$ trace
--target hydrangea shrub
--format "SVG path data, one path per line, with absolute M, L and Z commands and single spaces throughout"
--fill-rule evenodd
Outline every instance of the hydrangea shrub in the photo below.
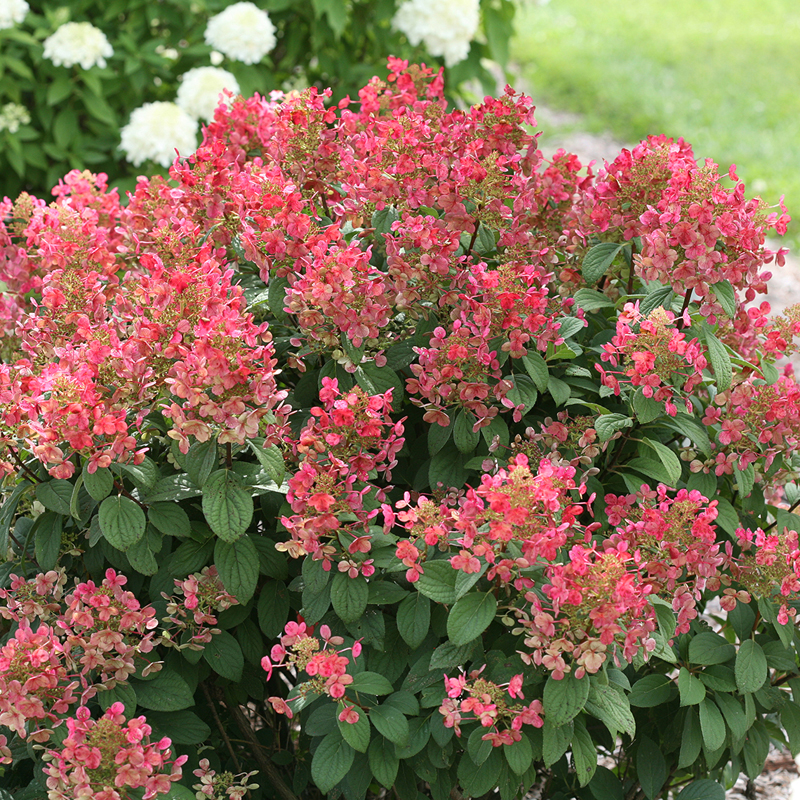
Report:
M 219 107 L 198 151 L 162 177 L 142 178 L 126 205 L 99 174 L 70 172 L 49 204 L 28 195 L 4 203 L 2 235 L 4 362 L 0 368 L 0 431 L 3 469 L 0 679 L 0 789 L 16 798 L 380 798 L 522 797 L 536 785 L 547 798 L 720 800 L 739 774 L 758 775 L 772 741 L 800 751 L 796 612 L 800 587 L 799 391 L 791 367 L 778 367 L 800 330 L 798 309 L 768 318 L 768 265 L 784 258 L 764 247 L 766 233 L 785 231 L 786 211 L 746 197 L 732 167 L 725 176 L 682 141 L 653 136 L 595 173 L 563 150 L 546 159 L 536 145 L 532 101 L 511 91 L 461 112 L 445 109 L 442 74 L 392 59 L 389 81 L 370 80 L 355 103 L 332 104 L 314 89 L 276 103 L 255 97 Z
M 415 0 L 317 0 L 313 2 L 204 0 L 158 3 L 82 0 L 66 4 L 50 0 L 30 6 L 25 0 L 0 0 L 0 174 L 4 175 L 0 194 L 14 197 L 23 190 L 44 197 L 69 169 L 89 169 L 107 174 L 112 185 L 131 191 L 140 172 L 151 174 L 172 164 L 177 150 L 184 157 L 193 152 L 201 139 L 199 126 L 210 121 L 222 91 L 248 96 L 315 86 L 319 90 L 332 86 L 337 100 L 358 90 L 385 62 L 391 53 L 436 65 L 447 63 L 449 95 L 456 98 L 464 81 L 476 79 L 493 86 L 483 60 L 505 64 L 514 10 L 513 0 L 446 0 L 420 4 Z

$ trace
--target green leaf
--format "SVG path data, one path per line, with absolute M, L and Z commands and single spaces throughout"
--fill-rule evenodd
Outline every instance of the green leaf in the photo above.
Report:
M 462 409 L 457 416 L 453 428 L 453 436 L 455 444 L 459 451 L 465 454 L 471 454 L 477 446 L 480 439 L 480 435 L 479 431 L 473 431 L 474 418 L 472 414 Z
M 620 692 L 606 684 L 600 684 L 593 680 L 590 685 L 590 691 L 584 710 L 604 723 L 614 738 L 620 732 L 624 732 L 632 739 L 635 735 L 635 722 L 628 699 Z
M 697 705 L 705 699 L 706 691 L 704 684 L 698 678 L 694 676 L 683 666 L 679 671 L 678 684 L 680 696 L 680 702 L 681 706 Z
M 511 390 L 510 388 L 505 396 L 516 406 L 522 406 L 521 412 L 523 416 L 529 412 L 534 406 L 538 398 L 538 393 L 533 380 L 526 375 L 521 374 L 517 374 L 506 378 L 513 383 Z
M 231 543 L 218 538 L 214 550 L 214 562 L 223 585 L 228 592 L 237 598 L 240 603 L 246 604 L 254 594 L 258 579 L 259 571 L 259 562 L 258 553 L 250 537 L 245 536 Z
M 42 572 L 54 569 L 57 564 L 62 542 L 62 534 L 63 516 L 51 511 L 43 514 L 36 520 L 35 527 L 36 527 L 34 545 L 36 560 Z
M 713 284 L 711 288 L 716 298 L 726 315 L 730 318 L 735 317 L 737 304 L 735 290 L 731 283 L 724 279 Z
M 707 428 L 701 424 L 695 419 L 682 412 L 678 412 L 675 417 L 663 416 L 660 422 L 664 426 L 674 430 L 686 436 L 703 454 L 707 458 L 711 456 L 712 450 Z M 716 481 L 714 477 L 710 476 L 714 482 L 716 486 Z
M 468 473 L 465 467 L 467 457 L 452 445 L 447 445 L 434 455 L 431 459 L 428 470 L 428 480 L 432 489 L 436 489 L 440 482 L 444 488 L 462 488 L 467 479 Z
M 147 514 L 149 522 L 163 534 L 183 538 L 188 537 L 191 533 L 191 525 L 188 515 L 176 502 L 158 502 L 150 505 Z
M 339 39 L 347 28 L 349 19 L 349 6 L 342 0 L 311 0 L 315 11 L 315 15 L 318 19 L 325 15 L 336 39 Z
M 539 392 L 543 393 L 548 390 L 549 371 L 545 360 L 539 353 L 529 350 L 527 354 L 521 357 L 521 359 L 525 368 Z
M 533 750 L 529 738 L 525 733 L 521 731 L 521 739 L 512 745 L 507 745 L 502 748 L 510 768 L 517 775 L 523 775 L 530 767 L 533 761 Z
M 141 500 L 147 504 L 164 501 L 172 502 L 199 496 L 203 492 L 184 474 L 176 474 L 158 480 L 151 490 L 141 493 Z
M 743 750 L 745 765 L 745 773 L 752 779 L 757 778 L 763 770 L 764 764 L 769 753 L 770 737 L 763 720 L 757 720 L 750 729 L 744 743 Z
M 483 727 L 478 727 L 470 734 L 467 744 L 467 751 L 472 761 L 477 765 L 483 764 L 489 756 L 493 748 L 491 742 L 483 739 L 484 731 Z
M 450 611 L 447 621 L 447 629 L 448 637 L 453 644 L 464 645 L 474 640 L 483 633 L 495 617 L 497 606 L 497 601 L 493 594 L 472 593 L 466 595 L 456 602 Z
M 594 285 L 604 275 L 616 256 L 624 245 L 611 242 L 602 242 L 589 249 L 584 258 L 582 266 L 582 275 L 587 284 Z
M 100 527 L 105 539 L 118 550 L 125 551 L 141 539 L 145 532 L 147 522 L 144 511 L 134 500 L 120 495 L 107 497 L 100 505 L 98 514 Z
M 640 473 L 649 479 L 669 486 L 673 485 L 670 474 L 659 460 L 643 457 L 636 457 L 627 462 L 626 466 Z
M 168 736 L 175 744 L 192 745 L 200 744 L 208 739 L 211 734 L 209 726 L 193 712 L 188 710 L 165 712 L 150 711 L 147 715 L 147 721 L 160 736 Z
M 426 637 L 430 626 L 430 600 L 422 594 L 415 592 L 401 602 L 398 607 L 396 620 L 399 633 L 403 639 L 412 649 L 416 649 Z
M 108 468 L 99 468 L 93 473 L 88 472 L 88 460 L 84 465 L 82 472 L 83 478 L 83 484 L 87 492 L 95 501 L 99 502 L 106 498 L 111 492 L 113 488 L 114 479 L 112 471 Z
M 324 736 L 313 756 L 311 768 L 312 779 L 321 793 L 326 794 L 346 776 L 352 765 L 355 755 L 355 750 L 344 740 L 338 729 Z
M 369 594 L 369 589 L 366 580 L 360 576 L 354 579 L 350 578 L 348 574 L 339 572 L 333 576 L 331 590 L 331 599 L 334 610 L 341 620 L 346 623 L 356 622 L 363 614 L 366 608 Z
M 98 692 L 97 699 L 102 710 L 105 711 L 116 702 L 121 702 L 124 706 L 124 712 L 127 719 L 132 718 L 137 708 L 137 698 L 136 693 L 132 686 L 128 683 L 118 683 L 110 689 L 103 689 Z M 148 722 L 150 722 L 150 716 L 148 713 Z
M 583 708 L 589 696 L 590 688 L 590 681 L 588 677 L 577 679 L 572 672 L 565 674 L 561 680 L 555 680 L 551 674 L 545 684 L 542 702 L 546 718 L 556 727 L 563 725 L 573 720 Z
M 113 468 L 128 476 L 137 488 L 144 491 L 151 490 L 159 479 L 160 475 L 157 465 L 152 459 L 145 457 L 140 464 L 129 464 L 121 463 L 113 465 Z
M 280 486 L 283 481 L 285 473 L 285 463 L 283 455 L 278 447 L 274 445 L 267 447 L 259 446 L 254 440 L 248 440 L 248 445 L 261 465 L 274 483 Z
M 674 295 L 673 290 L 668 286 L 661 286 L 648 293 L 640 302 L 639 310 L 644 317 L 649 316 L 654 310 L 660 306 L 669 309 Z
M 664 405 L 650 397 L 645 396 L 640 386 L 633 395 L 632 400 L 632 407 L 637 419 L 640 424 L 646 424 L 662 417 L 666 416 Z
M 392 788 L 396 779 L 400 760 L 396 757 L 394 745 L 382 737 L 377 737 L 372 740 L 368 750 L 369 765 L 375 779 L 383 786 L 388 789 Z
M 733 470 L 739 496 L 743 498 L 749 496 L 755 484 L 755 471 L 753 465 L 749 464 L 742 472 L 734 465 Z
M 364 671 L 353 676 L 353 681 L 348 688 L 359 692 L 377 696 L 391 694 L 394 690 L 392 683 L 384 676 L 378 673 L 369 671 Z
M 385 704 L 380 706 L 375 706 L 370 709 L 370 720 L 378 732 L 388 740 L 402 747 L 407 743 L 409 736 L 409 727 L 407 718 L 396 708 Z
M 283 582 L 276 580 L 270 580 L 260 589 L 257 604 L 257 614 L 260 629 L 268 639 L 277 638 L 281 633 L 288 618 L 290 604 L 288 590 Z
M 241 648 L 235 638 L 225 630 L 213 635 L 211 640 L 205 647 L 203 651 L 203 658 L 210 667 L 219 675 L 235 683 L 240 682 L 244 665 L 244 659 Z
M 670 480 L 667 485 L 675 487 L 681 478 L 682 466 L 678 456 L 668 447 L 660 442 L 643 437 L 641 441 L 654 451 L 664 468 Z
M 685 786 L 677 796 L 676 800 L 725 800 L 726 795 L 724 787 L 717 782 L 710 779 L 698 779 Z
M 497 786 L 503 763 L 502 758 L 497 748 L 493 748 L 483 765 L 477 765 L 466 753 L 461 757 L 457 770 L 458 779 L 465 794 L 474 798 L 479 798 L 491 791 Z
M 740 703 L 735 697 L 730 694 L 722 692 L 716 692 L 715 699 L 717 705 L 720 709 L 734 739 L 741 740 L 745 737 L 748 727 L 744 711 Z
M 196 442 L 192 444 L 184 458 L 185 470 L 191 480 L 198 488 L 202 488 L 207 480 L 218 464 L 218 456 L 216 438 L 206 442 Z
M 374 230 L 376 235 L 390 234 L 392 232 L 391 228 L 393 223 L 399 220 L 399 213 L 395 207 L 387 205 L 383 208 L 375 211 L 372 215 L 371 220 L 371 226 Z
M 73 486 L 71 482 L 61 479 L 54 479 L 49 481 L 40 483 L 35 486 L 35 495 L 37 500 L 49 511 L 66 516 L 70 516 L 70 503 L 73 492 Z
M 289 285 L 289 280 L 285 277 L 277 277 L 273 275 L 269 280 L 268 286 L 269 308 L 275 318 L 280 322 L 285 324 L 291 321 L 291 316 L 285 311 L 285 305 L 286 291 Z
M 667 777 L 667 766 L 666 761 L 659 747 L 648 737 L 642 736 L 637 749 L 636 760 L 637 775 L 645 795 L 651 800 L 655 800 L 664 784 Z
M 243 488 L 240 478 L 230 470 L 222 469 L 213 473 L 203 485 L 202 496 L 202 507 L 204 515 L 210 527 L 219 537 L 227 542 L 233 542 L 243 535 L 251 523 L 253 515 L 253 501 L 249 492 Z
M 800 707 L 797 703 L 787 701 L 780 710 L 780 715 L 781 725 L 786 732 L 789 746 L 792 756 L 795 757 L 800 753 Z
M 574 298 L 576 305 L 587 312 L 592 312 L 604 308 L 614 308 L 614 302 L 603 293 L 590 289 L 580 289 L 575 293 Z
M 441 604 L 450 604 L 455 602 L 455 586 L 457 573 L 448 560 L 438 560 L 424 563 L 424 571 L 415 585 L 418 591 L 435 602 Z
M 716 380 L 716 387 L 719 392 L 723 392 L 730 388 L 732 380 L 733 373 L 731 360 L 725 345 L 720 342 L 708 328 L 704 332 L 705 342 L 708 349 L 709 360 L 713 369 Z
M 734 670 L 738 689 L 743 694 L 756 692 L 764 685 L 768 676 L 768 667 L 766 657 L 760 645 L 751 638 L 741 643 L 736 658 Z
M 561 406 L 570 398 L 571 390 L 569 385 L 563 381 L 553 376 L 549 376 L 548 379 L 547 389 L 555 401 L 556 406 Z
M 677 693 L 676 687 L 668 676 L 659 674 L 651 674 L 639 679 L 633 686 L 628 699 L 631 706 L 642 707 L 654 707 L 667 702 Z
M 475 648 L 477 641 L 470 642 L 466 644 L 458 646 L 446 641 L 441 644 L 434 650 L 430 660 L 430 670 L 447 670 L 457 666 L 462 666 L 467 660 Z
M 595 430 L 597 431 L 599 441 L 602 442 L 608 441 L 615 432 L 634 426 L 634 420 L 626 415 L 615 413 L 598 416 L 594 423 Z
M 362 753 L 366 753 L 370 743 L 371 733 L 371 728 L 369 720 L 364 710 L 359 710 L 359 720 L 355 723 L 347 723 L 337 719 L 338 727 L 343 739 L 355 750 Z
M 543 760 L 546 767 L 550 767 L 564 755 L 568 748 L 571 742 L 573 734 L 573 722 L 557 727 L 553 725 L 546 719 L 542 730 L 543 734 Z
M 580 720 L 575 720 L 573 736 L 571 744 L 573 763 L 580 787 L 585 786 L 593 779 L 598 763 L 597 748 L 585 726 Z
M 149 542 L 149 536 L 144 536 L 138 542 L 134 544 L 126 551 L 126 555 L 131 566 L 138 572 L 144 575 L 154 575 L 158 572 L 159 566 Z M 155 538 L 160 538 L 155 532 Z
M 681 769 L 691 766 L 695 764 L 702 748 L 703 740 L 702 732 L 697 714 L 693 707 L 689 707 L 684 722 L 678 765 Z
M 152 680 L 142 681 L 131 679 L 131 684 L 135 689 L 138 705 L 144 708 L 164 712 L 182 710 L 194 705 L 193 693 L 186 681 L 173 670 L 162 670 Z
M 720 748 L 724 744 L 726 737 L 726 729 L 723 717 L 717 706 L 708 698 L 699 703 L 699 710 L 700 726 L 703 738 L 703 742 L 705 747 L 708 751 L 712 752 Z
M 402 404 L 404 395 L 402 382 L 396 372 L 387 366 L 379 367 L 372 362 L 358 366 L 355 372 L 355 379 L 359 386 L 371 395 L 383 394 L 392 389 L 392 405 L 394 409 L 399 409 Z

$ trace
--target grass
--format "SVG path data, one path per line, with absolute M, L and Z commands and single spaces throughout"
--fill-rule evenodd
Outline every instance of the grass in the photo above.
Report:
M 800 244 L 800 8 L 796 0 L 727 0 L 555 0 L 530 4 L 530 0 L 518 11 L 516 36 L 512 44 L 512 58 L 520 67 L 526 90 L 539 102 L 582 114 L 587 131 L 610 132 L 623 141 L 635 142 L 651 133 L 683 138 L 692 144 L 699 161 L 711 156 L 724 173 L 733 162 L 750 195 L 759 195 L 773 206 L 783 193 L 793 221 L 788 236 L 795 252 Z

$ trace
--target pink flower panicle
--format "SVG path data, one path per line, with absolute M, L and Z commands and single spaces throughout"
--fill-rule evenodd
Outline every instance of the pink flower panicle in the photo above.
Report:
M 340 702 L 343 721 L 353 724 L 358 721 L 358 712 L 345 706 L 343 699 L 347 687 L 353 682 L 353 677 L 345 672 L 351 660 L 343 654 L 350 651 L 354 659 L 359 656 L 362 648 L 359 640 L 349 648 L 336 649 L 345 642 L 340 636 L 332 636 L 327 624 L 320 627 L 319 637 L 313 636 L 305 622 L 288 622 L 279 643 L 272 647 L 270 654 L 262 659 L 261 665 L 270 678 L 275 667 L 285 667 L 297 672 L 305 671 L 310 679 L 298 685 L 296 698 L 309 693 L 324 694 Z M 277 696 L 268 698 L 276 713 L 285 714 L 290 718 L 294 715 L 288 702 Z
M 187 755 L 172 759 L 171 740 L 165 737 L 157 742 L 150 742 L 151 729 L 143 715 L 126 721 L 123 703 L 116 702 L 109 707 L 100 719 L 93 719 L 88 708 L 84 706 L 79 707 L 74 716 L 66 721 L 68 733 L 58 749 L 47 750 L 46 760 L 50 761 L 46 769 L 48 797 L 54 800 L 73 800 L 77 797 L 90 797 L 96 800 L 125 800 L 129 789 L 144 789 L 143 800 L 147 800 L 169 792 L 171 783 L 180 779 L 182 775 L 181 767 L 188 759 Z
M 196 791 L 196 798 L 209 798 L 209 800 L 242 800 L 249 792 L 259 788 L 259 784 L 251 783 L 251 778 L 258 772 L 243 773 L 238 775 L 228 772 L 218 773 L 210 767 L 210 761 L 204 758 L 199 761 L 199 768 L 193 771 L 194 775 L 200 779 L 200 783 L 193 786 Z
M 539 728 L 543 726 L 541 701 L 537 699 L 527 704 L 517 701 L 525 699 L 522 690 L 523 675 L 515 675 L 507 684 L 497 684 L 481 676 L 482 668 L 467 674 L 462 673 L 455 678 L 444 677 L 447 695 L 438 711 L 444 716 L 445 727 L 454 729 L 457 736 L 461 735 L 460 725 L 464 721 L 477 720 L 486 731 L 481 738 L 492 743 L 493 747 L 512 745 L 521 739 L 520 732 L 524 724 Z

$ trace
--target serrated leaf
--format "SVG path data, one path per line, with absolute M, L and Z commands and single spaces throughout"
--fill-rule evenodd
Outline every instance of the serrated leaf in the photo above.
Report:
M 739 470 L 735 465 L 733 468 L 734 475 L 739 495 L 742 498 L 749 496 L 755 484 L 755 471 L 753 465 L 749 464 L 744 470 Z
M 589 249 L 584 258 L 581 269 L 583 277 L 587 284 L 594 285 L 604 275 L 616 256 L 624 245 L 611 242 L 602 242 Z
M 717 707 L 708 697 L 699 704 L 699 712 L 700 726 L 703 738 L 703 743 L 706 749 L 710 752 L 717 750 L 724 744 L 726 737 L 726 727 L 721 712 Z
M 689 662 L 693 664 L 709 665 L 722 664 L 734 657 L 736 652 L 735 647 L 720 635 L 707 631 L 694 636 L 689 643 L 688 656 Z
M 668 286 L 661 286 L 650 293 L 640 301 L 639 309 L 641 314 L 646 317 L 650 315 L 659 306 L 669 309 L 674 295 L 673 290 Z
M 392 706 L 382 705 L 372 707 L 369 714 L 372 724 L 380 734 L 390 741 L 400 746 L 404 746 L 407 742 L 409 737 L 409 727 L 407 718 L 397 709 Z
M 324 736 L 312 757 L 311 771 L 312 777 L 318 789 L 322 794 L 326 794 L 345 777 L 352 765 L 355 755 L 355 750 L 343 738 L 338 729 Z
M 144 575 L 155 575 L 159 568 L 155 555 L 148 542 L 149 537 L 145 536 L 126 550 L 126 555 L 131 566 L 138 572 Z
M 473 641 L 463 645 L 456 645 L 450 642 L 443 642 L 434 650 L 430 660 L 430 670 L 447 670 L 457 666 L 463 666 L 475 648 L 477 641 Z
M 276 638 L 283 630 L 287 620 L 290 606 L 288 589 L 282 581 L 270 580 L 260 589 L 256 606 L 259 628 L 268 639 Z
M 640 424 L 646 424 L 666 415 L 663 404 L 650 397 L 645 396 L 640 386 L 633 395 L 632 400 L 632 407 L 637 419 Z
M 551 674 L 545 684 L 542 702 L 545 716 L 556 727 L 563 725 L 573 720 L 583 709 L 590 693 L 590 681 L 588 677 L 577 679 L 572 672 L 565 674 L 561 680 L 555 680 Z
M 371 395 L 383 394 L 391 389 L 392 393 L 391 403 L 394 409 L 400 408 L 404 398 L 403 384 L 396 372 L 387 366 L 378 367 L 372 361 L 357 367 L 354 376 L 359 386 Z
M 214 548 L 214 563 L 224 587 L 231 594 L 242 604 L 246 604 L 254 594 L 258 579 L 259 571 L 259 562 L 258 553 L 250 537 L 245 536 L 233 542 L 227 542 L 218 538 Z
M 283 455 L 278 447 L 274 445 L 266 447 L 260 446 L 252 440 L 248 440 L 248 445 L 258 460 L 260 464 L 275 484 L 281 485 L 283 481 L 285 473 L 285 464 Z
M 580 289 L 575 293 L 574 298 L 576 305 L 587 312 L 592 312 L 604 308 L 614 308 L 614 302 L 603 293 L 590 289 Z
M 534 351 L 529 351 L 526 355 L 521 357 L 521 359 L 525 368 L 539 392 L 543 393 L 547 391 L 548 387 L 549 372 L 546 361 L 540 354 Z
M 55 568 L 57 564 L 62 541 L 63 515 L 50 511 L 41 515 L 35 522 L 36 528 L 34 540 L 34 547 L 36 559 L 40 570 L 44 572 Z
M 471 454 L 477 446 L 480 439 L 480 435 L 479 431 L 473 431 L 474 417 L 469 412 L 462 410 L 456 417 L 453 427 L 453 436 L 454 442 L 459 451 L 465 454 Z
M 205 442 L 194 442 L 187 453 L 183 456 L 186 472 L 190 479 L 198 488 L 202 488 L 210 475 L 216 469 L 218 462 L 218 455 L 216 438 Z
M 593 681 L 590 686 L 589 696 L 585 705 L 585 711 L 604 723 L 615 738 L 618 732 L 625 732 L 629 737 L 633 738 L 636 730 L 635 722 L 628 699 L 615 689 L 608 685 L 600 684 Z
M 511 770 L 517 775 L 523 775 L 530 767 L 533 761 L 533 750 L 529 738 L 524 732 L 520 732 L 521 736 L 520 740 L 509 746 L 504 746 L 502 749 Z
M 507 399 L 511 401 L 516 406 L 522 406 L 521 412 L 523 416 L 529 412 L 534 406 L 538 398 L 538 393 L 535 385 L 532 379 L 528 375 L 516 374 L 508 378 L 513 384 L 506 394 Z
M 88 493 L 95 501 L 99 502 L 106 498 L 111 492 L 113 488 L 114 479 L 112 471 L 108 468 L 97 468 L 93 474 L 88 471 L 88 460 L 83 468 L 84 487 Z
M 734 739 L 739 740 L 744 738 L 748 729 L 747 722 L 743 708 L 737 699 L 730 694 L 718 691 L 715 695 L 715 700 L 717 705 L 720 709 Z
M 163 534 L 183 538 L 188 537 L 191 533 L 191 525 L 188 515 L 176 502 L 158 502 L 150 505 L 147 514 L 149 522 Z
M 699 779 L 693 781 L 682 789 L 675 800 L 725 800 L 726 795 L 724 787 L 715 781 L 710 779 Z
M 217 674 L 235 683 L 240 681 L 244 664 L 244 659 L 241 648 L 235 638 L 226 631 L 222 631 L 213 635 L 210 642 L 206 644 L 202 654 L 205 661 Z
M 800 753 L 800 706 L 793 702 L 786 702 L 780 710 L 781 725 L 786 732 L 789 747 L 793 757 Z
M 668 447 L 660 442 L 644 437 L 641 441 L 655 452 L 670 479 L 667 485 L 675 487 L 680 480 L 682 469 L 681 463 L 677 455 Z
M 118 550 L 125 551 L 141 539 L 146 529 L 146 519 L 144 511 L 134 500 L 120 495 L 105 498 L 100 505 L 98 513 L 100 528 L 105 539 Z
M 144 708 L 159 711 L 179 711 L 194 705 L 193 693 L 186 681 L 173 670 L 162 670 L 152 680 L 142 681 L 131 679 L 131 684 L 135 689 L 138 705 Z
M 723 392 L 730 388 L 732 380 L 733 372 L 731 359 L 726 348 L 714 335 L 710 330 L 706 330 L 704 334 L 705 342 L 708 349 L 709 360 L 715 376 L 716 382 L 716 387 L 719 392 Z
M 551 375 L 548 378 L 547 389 L 555 401 L 556 406 L 560 406 L 566 403 L 566 401 L 571 397 L 571 389 L 569 385 L 563 381 Z
M 71 482 L 61 479 L 54 479 L 49 481 L 36 484 L 34 492 L 37 500 L 48 510 L 64 516 L 70 516 L 70 503 L 73 492 L 73 486 Z
M 642 736 L 637 749 L 636 759 L 637 775 L 642 789 L 649 800 L 656 800 L 667 777 L 667 763 L 659 747 L 648 736 Z
M 355 723 L 350 723 L 337 720 L 339 730 L 344 740 L 357 752 L 366 753 L 369 747 L 371 726 L 369 720 L 365 711 L 359 710 L 359 720 Z
M 680 670 L 678 680 L 678 687 L 680 695 L 680 702 L 681 706 L 697 705 L 705 699 L 706 691 L 704 684 L 698 678 L 694 676 L 683 666 Z
M 461 646 L 471 642 L 483 633 L 493 620 L 497 609 L 497 601 L 492 593 L 473 593 L 466 595 L 457 601 L 450 611 L 447 621 L 447 629 L 448 637 L 453 644 Z
M 448 560 L 438 560 L 424 563 L 424 571 L 415 585 L 418 591 L 435 602 L 442 604 L 449 604 L 455 602 L 455 586 L 457 573 Z
M 738 689 L 743 694 L 756 692 L 764 685 L 768 676 L 768 667 L 766 657 L 760 645 L 752 639 L 748 639 L 742 642 L 736 655 L 734 671 Z
M 542 755 L 545 766 L 549 767 L 556 763 L 567 750 L 571 742 L 573 734 L 573 722 L 557 727 L 549 723 L 546 718 L 542 729 L 543 735 L 543 748 Z
M 423 595 L 416 592 L 403 600 L 398 607 L 396 620 L 399 633 L 403 639 L 412 649 L 416 649 L 425 638 L 430 627 L 430 600 Z
M 668 676 L 659 674 L 645 675 L 634 684 L 628 699 L 631 706 L 642 707 L 654 707 L 667 702 L 677 693 L 676 687 Z
M 595 419 L 594 426 L 600 442 L 608 441 L 615 432 L 634 426 L 633 419 L 622 414 L 613 413 L 601 415 Z
M 175 744 L 193 745 L 200 744 L 209 738 L 211 731 L 208 725 L 194 713 L 188 710 L 167 713 L 151 711 L 147 714 L 147 721 L 160 736 L 169 736 Z
M 375 672 L 365 671 L 355 675 L 352 683 L 348 688 L 348 692 L 350 689 L 372 695 L 378 696 L 390 694 L 394 691 L 392 683 L 384 676 Z
M 731 283 L 724 279 L 713 284 L 711 288 L 716 298 L 726 315 L 730 318 L 735 317 L 737 304 L 735 290 Z
M 243 486 L 240 478 L 230 470 L 222 469 L 211 474 L 205 482 L 202 491 L 202 509 L 207 522 L 216 535 L 226 542 L 234 542 L 245 533 L 252 520 L 254 510 L 252 496 Z
M 369 766 L 376 780 L 387 789 L 391 789 L 394 785 L 398 772 L 399 762 L 393 744 L 382 737 L 375 737 L 372 741 L 368 749 Z
M 369 586 L 363 577 L 350 578 L 348 574 L 339 572 L 333 576 L 331 590 L 331 600 L 334 610 L 341 620 L 346 623 L 356 622 L 363 614 L 366 608 L 369 594 Z

